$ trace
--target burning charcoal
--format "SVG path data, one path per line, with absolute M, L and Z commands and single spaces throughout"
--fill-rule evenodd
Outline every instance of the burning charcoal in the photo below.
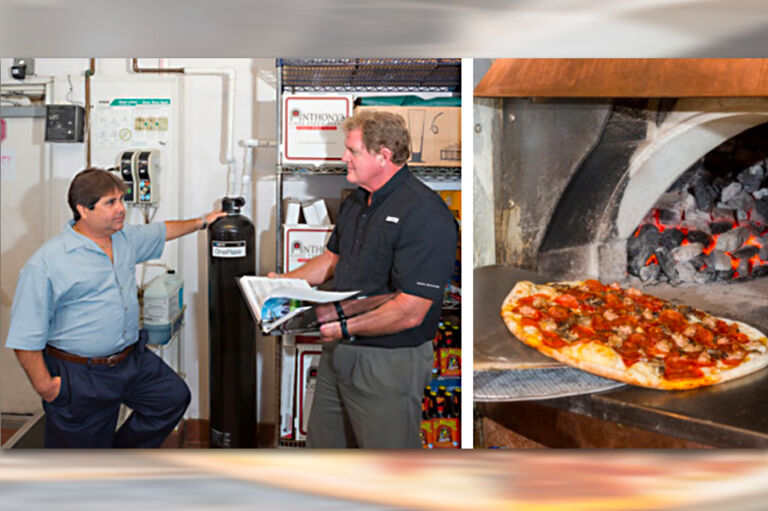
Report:
M 676 264 L 675 269 L 679 279 L 684 282 L 693 282 L 697 271 L 691 263 L 686 261 L 687 262 L 681 262 Z
M 730 269 L 731 270 L 715 271 L 715 280 L 722 281 L 728 281 L 732 279 L 733 278 L 734 270 Z
M 644 282 L 652 281 L 656 281 L 658 278 L 660 270 L 659 266 L 655 264 L 652 265 L 644 266 L 640 269 L 639 275 L 640 279 Z
M 733 221 L 729 222 L 712 222 L 710 225 L 710 230 L 714 236 L 716 235 L 724 233 L 732 229 L 733 225 Z
M 751 210 L 754 204 L 754 200 L 752 196 L 748 193 L 741 191 L 727 201 L 726 204 L 729 207 L 734 209 L 738 212 L 739 210 L 745 213 Z
M 768 197 L 768 188 L 762 188 L 752 193 L 752 196 L 756 199 L 761 199 L 767 197 Z
M 653 255 L 653 251 L 655 247 L 647 246 L 643 246 L 639 252 L 635 256 L 630 259 L 628 266 L 628 270 L 632 275 L 639 276 L 641 270 L 648 262 L 649 258 Z
M 691 243 L 679 246 L 672 249 L 670 253 L 674 260 L 678 263 L 688 261 L 702 253 L 704 246 L 700 243 Z
M 694 183 L 693 192 L 698 209 L 705 211 L 709 211 L 713 207 L 718 196 L 717 191 L 707 182 L 703 180 L 699 180 Z
M 695 283 L 700 284 L 705 284 L 713 280 L 715 276 L 715 272 L 709 268 L 704 269 L 699 271 L 695 274 L 693 279 Z
M 732 256 L 737 259 L 748 259 L 758 254 L 759 252 L 759 248 L 754 246 L 749 245 L 745 245 L 740 248 L 732 253 Z
M 721 202 L 725 203 L 738 194 L 743 190 L 743 185 L 738 182 L 732 182 L 726 186 L 721 193 Z
M 629 261 L 633 258 L 639 253 L 643 246 L 643 242 L 639 236 L 631 236 L 627 241 L 627 254 Z
M 651 224 L 644 224 L 640 229 L 638 236 L 643 242 L 645 244 L 654 246 L 658 245 L 660 238 L 660 234 L 659 230 L 655 225 Z
M 705 232 L 698 230 L 693 230 L 688 232 L 687 238 L 690 243 L 699 243 L 706 247 L 711 244 L 713 239 L 710 235 Z
M 758 190 L 765 174 L 763 166 L 763 162 L 754 165 L 742 171 L 737 177 L 737 179 L 743 186 L 744 191 L 750 193 Z
M 719 176 L 715 176 L 710 182 L 713 188 L 720 194 L 727 184 L 729 184 L 730 180 L 726 181 L 723 177 Z
M 701 211 L 697 209 L 685 209 L 685 218 L 681 224 L 681 226 L 688 228 L 690 230 L 698 230 L 708 232 L 709 230 L 709 224 L 711 220 L 709 212 Z
M 708 266 L 711 266 L 714 270 L 719 272 L 721 271 L 730 270 L 732 267 L 731 262 L 731 258 L 721 250 L 713 250 L 709 256 L 709 262 Z
M 748 227 L 739 227 L 721 234 L 718 238 L 715 248 L 724 252 L 732 252 L 742 246 L 746 242 L 750 234 Z
M 729 208 L 721 208 L 719 207 L 712 210 L 712 220 L 715 222 L 729 222 L 732 224 L 734 220 L 734 211 Z
M 768 246 L 764 246 L 758 249 L 758 256 L 761 260 L 766 261 L 768 261 Z
M 768 197 L 763 197 L 756 200 L 754 204 L 754 208 L 752 211 L 752 218 L 756 221 L 768 226 Z
M 768 264 L 764 265 L 762 265 L 754 267 L 752 273 L 753 277 L 760 277 L 768 275 Z
M 686 216 L 688 211 L 695 210 L 696 208 L 696 201 L 694 196 L 686 191 L 682 193 L 682 197 L 680 203 L 682 207 L 686 212 Z
M 701 271 L 703 268 L 707 267 L 708 260 L 708 256 L 704 253 L 700 253 L 688 261 L 695 267 L 697 271 Z
M 657 258 L 659 265 L 664 273 L 668 276 L 670 281 L 675 281 L 677 278 L 675 266 L 675 263 L 670 254 L 669 250 L 663 247 L 658 247 L 654 252 Z
M 741 259 L 738 264 L 738 266 L 735 270 L 738 278 L 745 278 L 749 276 L 749 263 L 747 259 Z
M 668 209 L 673 210 L 678 208 L 682 198 L 680 190 L 673 192 L 667 192 L 661 195 L 656 202 L 656 207 L 662 209 Z
M 758 237 L 762 234 L 763 230 L 765 230 L 765 226 L 759 223 L 754 221 L 750 221 L 747 225 L 747 226 L 752 234 Z
M 681 230 L 674 228 L 670 228 L 664 230 L 661 235 L 660 244 L 669 251 L 676 247 L 680 245 L 685 238 L 685 234 Z
M 659 208 L 659 220 L 662 225 L 678 225 L 682 220 L 682 210 L 678 209 L 673 209 Z

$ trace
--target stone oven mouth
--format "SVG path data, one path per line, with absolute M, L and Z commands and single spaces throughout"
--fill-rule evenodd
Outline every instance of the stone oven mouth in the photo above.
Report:
M 768 170 L 766 166 L 768 151 L 768 131 L 765 125 L 760 125 L 723 142 L 705 155 L 679 177 L 659 199 L 627 241 L 627 273 L 645 282 L 668 282 L 674 285 L 685 283 L 705 284 L 713 281 L 734 282 L 768 276 Z

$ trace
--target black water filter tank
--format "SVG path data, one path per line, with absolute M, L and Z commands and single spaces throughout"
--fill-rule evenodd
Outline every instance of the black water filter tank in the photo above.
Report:
M 256 414 L 256 349 L 255 324 L 237 285 L 236 277 L 255 274 L 255 230 L 251 221 L 239 212 L 245 201 L 241 198 L 222 198 L 222 208 L 228 215 L 219 218 L 208 227 L 208 258 L 210 393 L 210 446 L 215 447 L 248 448 L 256 447 L 257 439 Z

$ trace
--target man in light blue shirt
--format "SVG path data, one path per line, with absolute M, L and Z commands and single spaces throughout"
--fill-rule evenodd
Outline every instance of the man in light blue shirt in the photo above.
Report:
M 135 264 L 161 256 L 165 242 L 204 228 L 224 213 L 216 210 L 198 219 L 125 226 L 124 183 L 112 173 L 99 169 L 86 169 L 76 175 L 69 188 L 68 201 L 74 217 L 58 236 L 45 243 L 29 260 L 20 274 L 11 312 L 11 321 L 6 347 L 13 348 L 33 387 L 41 397 L 46 414 L 46 447 L 158 447 L 173 429 L 189 404 L 190 392 L 183 380 L 156 355 L 145 348 L 145 338 L 140 338 Z M 121 402 L 131 407 L 134 412 L 117 432 L 115 428 Z

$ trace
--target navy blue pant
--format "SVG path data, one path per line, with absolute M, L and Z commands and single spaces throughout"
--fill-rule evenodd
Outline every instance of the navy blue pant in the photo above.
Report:
M 128 356 L 115 366 L 83 364 L 61 360 L 44 353 L 45 362 L 52 376 L 61 376 L 61 389 L 59 395 L 50 403 L 43 401 L 45 413 L 45 447 L 50 448 L 147 448 L 158 447 L 167 437 L 182 417 L 191 399 L 190 392 L 183 380 L 154 353 L 146 348 L 143 337 Z M 117 432 L 115 430 L 121 403 L 125 403 L 134 411 Z

